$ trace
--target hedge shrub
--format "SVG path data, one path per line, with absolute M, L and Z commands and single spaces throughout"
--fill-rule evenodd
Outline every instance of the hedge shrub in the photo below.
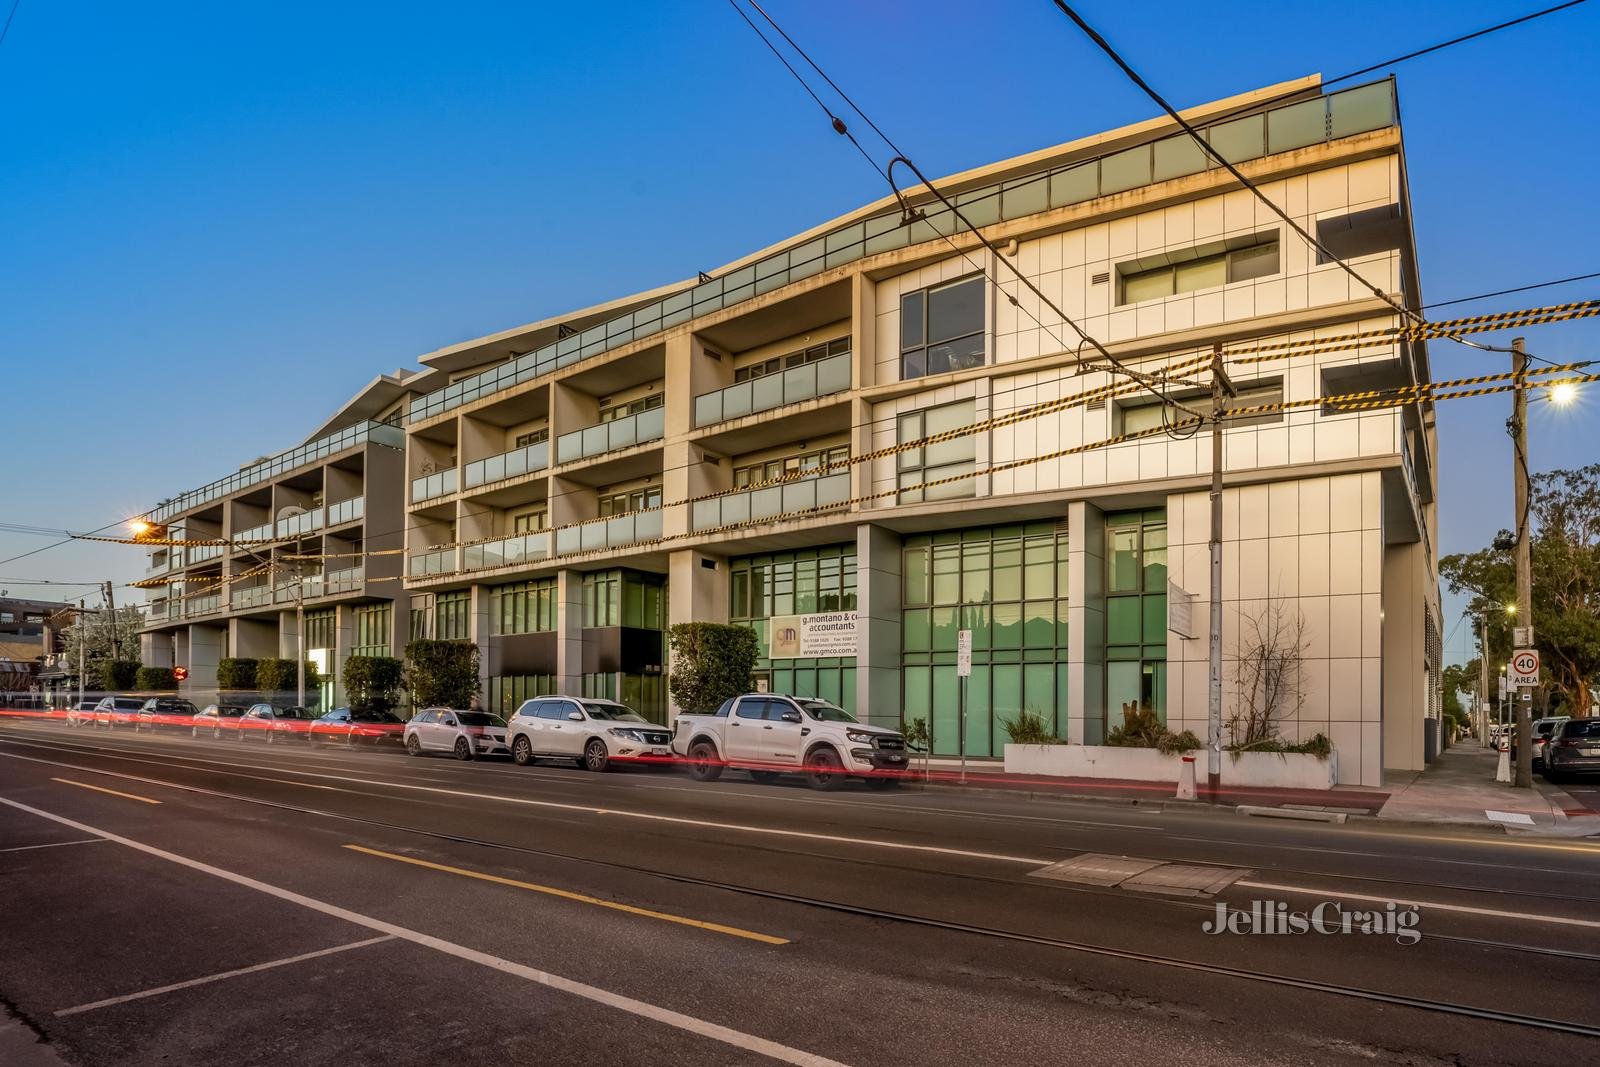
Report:
M 142 664 L 138 660 L 106 660 L 99 664 L 100 689 L 107 691 L 122 691 L 134 688 Z
M 425 640 L 411 641 L 405 648 L 404 686 L 410 694 L 413 707 L 440 706 L 461 709 L 469 708 L 480 691 L 479 674 L 479 650 L 473 642 L 456 640 Z
M 751 675 L 758 658 L 759 648 L 755 631 L 745 626 L 709 623 L 680 623 L 670 627 L 668 634 L 673 656 L 668 686 L 672 699 L 680 711 L 691 713 L 712 713 L 727 699 L 751 691 Z
M 258 660 L 254 658 L 227 657 L 220 660 L 217 667 L 217 685 L 220 690 L 254 690 L 257 686 L 257 674 Z
M 359 711 L 389 711 L 396 706 L 404 677 L 404 665 L 401 660 L 391 657 L 352 656 L 345 660 L 343 671 L 343 682 L 350 708 Z
M 135 688 L 140 691 L 150 692 L 173 691 L 177 689 L 177 682 L 173 669 L 166 667 L 141 667 L 137 670 L 135 678 Z
M 297 692 L 298 678 L 295 660 L 283 658 L 262 658 L 255 661 L 255 688 L 262 694 Z M 308 694 L 318 685 L 320 680 L 315 665 L 308 661 L 305 665 L 305 683 Z

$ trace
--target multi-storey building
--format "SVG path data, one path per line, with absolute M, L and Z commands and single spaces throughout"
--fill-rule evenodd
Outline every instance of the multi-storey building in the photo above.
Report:
M 939 186 L 1002 252 L 993 257 L 924 191 L 908 193 L 919 219 L 890 197 L 723 267 L 706 277 L 455 346 L 422 360 L 453 383 L 412 403 L 407 416 L 407 587 L 411 634 L 472 639 L 481 646 L 487 704 L 506 709 L 528 694 L 559 690 L 620 697 L 658 718 L 668 714 L 662 630 L 674 621 L 735 621 L 755 627 L 762 641 L 761 684 L 827 697 L 874 721 L 927 720 L 937 753 L 976 755 L 998 755 L 1018 709 L 1038 710 L 1063 738 L 1097 742 L 1131 702 L 1153 705 L 1174 729 L 1205 730 L 1209 436 L 1173 432 L 1060 455 L 1064 450 L 1163 425 L 1162 404 L 1118 375 L 1009 272 L 1004 257 L 1121 360 L 1148 371 L 1210 353 L 1396 327 L 1402 317 L 1363 281 L 1412 309 L 1420 300 L 1397 100 L 1391 80 L 1324 95 L 1315 77 L 1195 108 L 1186 116 L 1269 197 L 1360 276 L 1319 254 L 1163 118 L 941 179 Z M 1440 649 L 1434 544 L 1435 428 L 1427 403 L 1360 411 L 1301 405 L 1229 421 L 1225 435 L 1224 601 L 1227 705 L 1237 706 L 1240 663 L 1259 624 L 1284 619 L 1300 680 L 1280 711 L 1288 740 L 1325 732 L 1335 744 L 1341 781 L 1378 784 L 1385 769 L 1421 766 L 1436 708 Z M 1381 338 L 1233 366 L 1241 407 L 1427 381 L 1425 346 Z M 1169 394 L 1187 404 L 1209 404 L 1209 371 L 1197 364 Z M 957 683 L 959 631 L 971 631 L 971 676 Z
M 232 475 L 164 501 L 145 517 L 166 528 L 167 540 L 226 543 L 153 547 L 145 577 L 162 582 L 149 592 L 140 658 L 147 666 L 186 666 L 188 675 L 179 688 L 198 701 L 212 699 L 217 689 L 216 667 L 222 657 L 295 657 L 302 649 L 323 676 L 320 691 L 308 694 L 308 701 L 326 707 L 345 698 L 338 680 L 343 661 L 351 654 L 397 656 L 404 645 L 406 628 L 401 585 L 405 523 L 403 416 L 408 398 L 449 381 L 444 373 L 399 373 L 377 377 L 297 447 L 247 464 Z

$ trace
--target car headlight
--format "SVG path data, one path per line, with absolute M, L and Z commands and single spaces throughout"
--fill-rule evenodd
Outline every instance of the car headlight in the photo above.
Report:
M 849 742 L 872 745 L 877 735 L 871 733 L 860 731 L 851 731 L 847 730 L 846 735 Z
M 644 743 L 644 739 L 642 734 L 639 730 L 626 728 L 614 728 L 610 731 L 613 736 L 634 741 L 638 743 Z

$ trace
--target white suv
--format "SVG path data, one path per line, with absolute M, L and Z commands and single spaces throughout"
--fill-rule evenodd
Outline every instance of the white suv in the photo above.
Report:
M 669 761 L 671 735 L 666 729 L 650 723 L 622 704 L 600 699 L 554 696 L 527 700 L 511 718 L 507 736 L 515 763 L 526 766 L 539 757 L 572 759 L 588 771 L 604 771 L 612 760 Z
M 485 755 L 506 752 L 506 722 L 498 716 L 484 711 L 441 708 L 427 708 L 419 711 L 405 724 L 402 741 L 411 756 L 420 756 L 428 752 L 448 752 L 464 762 Z

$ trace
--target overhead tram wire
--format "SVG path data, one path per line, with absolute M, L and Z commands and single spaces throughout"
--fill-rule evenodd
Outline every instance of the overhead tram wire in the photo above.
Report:
M 1324 86 L 1349 80 L 1460 44 L 1552 14 L 1579 6 L 1587 0 L 1569 0 L 1563 3 L 1540 10 L 1429 46 L 1323 81 Z
M 919 220 L 920 215 L 894 183 L 892 175 L 896 164 L 904 164 L 940 202 L 990 253 L 995 261 L 1001 263 L 1050 310 L 1105 359 L 1109 367 L 1091 367 L 1086 369 L 1110 369 L 1139 382 L 1162 403 L 1175 406 L 1195 419 L 1201 417 L 1198 412 L 1164 395 L 1151 384 L 1152 378 L 1126 366 L 1084 330 L 1022 272 L 935 186 L 926 178 L 915 164 L 789 34 L 765 10 L 757 0 L 746 0 L 762 17 L 827 84 L 856 115 L 860 116 L 896 156 L 886 168 L 880 167 L 860 145 L 842 121 L 826 105 L 800 74 L 784 59 L 784 65 L 820 106 L 836 131 L 847 136 L 885 179 L 902 210 L 904 226 Z M 778 54 L 777 48 L 740 8 L 736 0 L 728 0 L 774 54 Z M 1016 297 L 1008 293 L 1007 298 L 1012 305 L 1024 310 Z M 999 285 L 985 268 L 979 270 L 1000 290 Z M 952 246 L 951 235 L 938 234 Z M 1042 329 L 1045 325 L 1029 313 Z
M 1422 305 L 1421 310 L 1443 307 L 1538 289 L 1557 286 L 1569 283 L 1600 278 L 1600 272 L 1595 272 L 1489 292 Z

